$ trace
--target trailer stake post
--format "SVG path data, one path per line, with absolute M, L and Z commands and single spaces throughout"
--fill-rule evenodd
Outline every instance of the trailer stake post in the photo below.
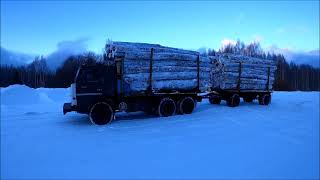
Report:
M 197 62 L 197 91 L 200 92 L 200 56 L 198 53 Z
M 267 78 L 266 89 L 269 93 L 269 88 L 270 74 L 270 67 L 268 67 L 268 73 L 267 76 L 268 74 Z
M 155 49 L 151 48 L 150 62 L 149 71 L 150 69 L 149 80 L 149 85 L 148 90 L 151 95 L 152 92 L 152 76 L 153 66 L 153 62 L 154 50 Z
M 238 76 L 237 89 L 240 94 L 241 77 L 242 69 L 242 65 L 240 61 L 239 63 L 239 68 L 238 72 L 239 72 Z

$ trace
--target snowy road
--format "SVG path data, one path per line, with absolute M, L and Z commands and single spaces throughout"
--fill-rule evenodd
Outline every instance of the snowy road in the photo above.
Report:
M 89 123 L 87 116 L 73 113 L 62 115 L 62 103 L 68 101 L 68 89 L 31 89 L 24 86 L 12 86 L 1 90 L 1 179 L 12 178 L 44 179 L 51 178 L 175 178 L 222 178 L 226 179 L 233 178 L 284 178 L 288 179 L 295 178 L 303 179 L 319 178 L 319 92 L 277 92 L 273 94 L 272 104 L 268 106 L 261 106 L 256 102 L 251 104 L 242 102 L 238 108 L 228 108 L 225 104 L 217 105 L 212 105 L 206 100 L 198 105 L 194 113 L 190 115 L 181 115 L 165 118 L 147 116 L 142 113 L 118 114 L 116 120 L 108 126 L 94 126 Z

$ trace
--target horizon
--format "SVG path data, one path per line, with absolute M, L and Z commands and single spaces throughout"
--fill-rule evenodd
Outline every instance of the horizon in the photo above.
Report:
M 308 52 L 319 49 L 319 1 L 271 2 L 164 2 L 146 2 L 142 1 L 134 2 L 115 2 L 111 1 L 90 3 L 85 1 L 75 2 L 39 2 L 1 1 L 1 47 L 16 52 L 47 55 L 66 45 L 78 43 L 78 47 L 99 53 L 101 53 L 107 38 L 116 41 L 141 42 L 159 44 L 166 46 L 195 50 L 202 48 L 208 48 L 217 50 L 225 43 L 232 43 L 238 39 L 247 43 L 255 41 L 260 43 L 262 48 L 266 50 L 276 48 L 298 52 Z

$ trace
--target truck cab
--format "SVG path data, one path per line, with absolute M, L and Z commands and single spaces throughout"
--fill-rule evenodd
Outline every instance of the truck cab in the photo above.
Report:
M 113 98 L 116 91 L 115 84 L 116 86 L 116 81 L 115 66 L 111 65 L 99 64 L 97 65 L 81 65 L 78 70 L 75 77 L 74 82 L 71 86 L 71 103 L 65 103 L 63 109 L 63 113 L 65 114 L 72 111 L 75 111 L 79 113 L 83 113 L 88 114 L 90 110 L 89 107 L 100 99 L 103 98 Z

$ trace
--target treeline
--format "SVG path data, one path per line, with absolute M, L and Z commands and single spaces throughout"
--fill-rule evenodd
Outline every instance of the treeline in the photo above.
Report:
M 276 77 L 274 87 L 275 90 L 281 90 L 286 91 L 284 90 L 292 91 L 296 90 L 307 91 L 320 91 L 320 70 L 319 68 L 315 68 L 310 65 L 302 64 L 303 65 L 298 65 L 292 62 L 289 64 L 282 55 L 278 55 L 276 58 L 277 62 L 277 69 L 275 77 Z
M 36 57 L 34 61 L 30 64 L 26 66 L 21 66 L 17 67 L 11 66 L 0 66 L 0 75 L 1 79 L 0 83 L 0 87 L 6 87 L 13 84 L 23 84 L 33 88 L 43 87 L 52 88 L 65 88 L 70 86 L 73 81 L 77 71 L 78 67 L 82 64 L 95 64 L 101 61 L 102 57 L 101 56 L 91 52 L 80 55 L 71 56 L 66 59 L 62 65 L 55 70 L 52 70 L 47 66 L 46 61 L 43 57 Z
M 78 67 L 82 64 L 94 64 L 103 61 L 103 56 L 91 52 L 80 55 L 71 56 L 65 60 L 61 66 L 55 70 L 51 70 L 47 65 L 44 57 L 36 57 L 32 63 L 26 66 L 15 67 L 13 66 L 0 66 L 0 87 L 5 87 L 14 84 L 24 84 L 33 88 L 41 87 L 54 88 L 62 88 L 69 87 L 74 80 Z M 277 65 L 277 70 L 275 75 L 274 90 L 293 91 L 293 90 L 310 91 L 320 91 L 320 68 L 315 68 L 309 65 L 298 65 L 292 62 L 289 64 L 283 55 L 279 54 L 272 54 L 264 52 L 259 43 L 254 42 L 247 45 L 244 43 L 238 40 L 236 44 L 231 44 L 224 46 L 216 52 L 215 50 L 209 50 L 206 54 L 213 55 L 216 53 L 228 53 L 239 54 L 266 59 L 270 59 L 275 61 Z
M 265 59 L 271 59 L 273 58 L 271 54 L 269 53 L 266 54 L 262 48 L 261 49 L 260 43 L 256 42 L 253 42 L 246 45 L 245 43 L 240 41 L 241 40 L 237 40 L 236 44 L 232 44 L 230 43 L 226 45 L 221 47 L 218 52 L 220 53 L 224 53 L 239 54 L 247 56 L 260 58 Z M 209 55 L 212 54 L 216 53 L 215 52 L 214 50 L 210 51 L 209 49 Z

